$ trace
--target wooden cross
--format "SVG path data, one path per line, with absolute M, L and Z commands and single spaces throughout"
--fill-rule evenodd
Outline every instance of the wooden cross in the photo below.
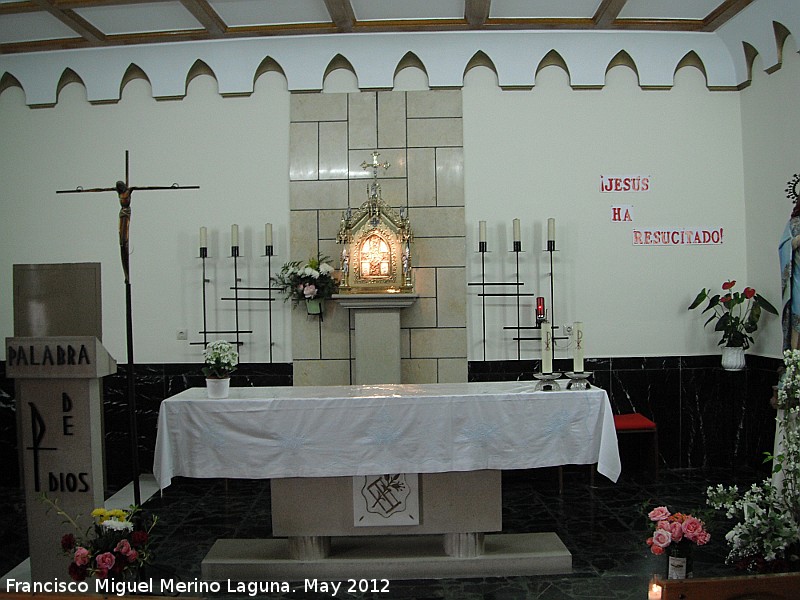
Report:
M 129 261 L 129 230 L 131 215 L 131 198 L 134 191 L 189 189 L 199 189 L 199 186 L 181 186 L 174 184 L 167 186 L 131 186 L 129 179 L 129 153 L 126 149 L 125 156 L 125 180 L 116 182 L 115 187 L 105 188 L 92 188 L 86 189 L 81 187 L 71 190 L 57 190 L 56 194 L 108 192 L 112 191 L 117 192 L 120 204 L 119 221 L 119 243 L 126 293 L 127 367 L 127 391 L 129 411 L 134 502 L 138 507 L 141 503 L 139 480 L 138 439 L 136 412 L 133 341 L 131 291 Z

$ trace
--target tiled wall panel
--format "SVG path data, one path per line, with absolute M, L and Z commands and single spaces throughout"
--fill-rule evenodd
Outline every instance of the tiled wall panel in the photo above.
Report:
M 290 157 L 291 260 L 303 261 L 318 251 L 332 258 L 337 267 L 341 248 L 334 243 L 341 215 L 347 207 L 357 208 L 366 200 L 371 171 L 360 167 L 364 161 L 370 162 L 373 149 L 380 153 L 379 161 L 391 163 L 389 169 L 379 171 L 383 200 L 395 209 L 406 208 L 416 237 L 411 251 L 415 272 L 415 289 L 421 299 L 401 315 L 402 380 L 409 383 L 467 381 L 465 256 L 462 101 L 460 90 L 413 92 L 366 92 L 346 94 L 293 94 L 291 100 Z M 352 321 L 338 306 L 327 306 L 323 321 L 307 316 L 298 308 L 292 318 L 292 337 L 295 385 L 350 383 L 354 350 L 351 340 Z

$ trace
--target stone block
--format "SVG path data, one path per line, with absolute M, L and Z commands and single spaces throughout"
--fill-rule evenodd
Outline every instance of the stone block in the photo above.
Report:
M 411 358 L 467 358 L 467 345 L 466 328 L 438 328 L 434 329 L 410 329 L 411 339 Z
M 436 190 L 438 206 L 464 206 L 465 202 L 464 195 L 464 157 L 463 148 L 436 148 Z
M 406 148 L 406 94 L 401 92 L 387 92 L 378 92 L 377 98 L 378 104 L 378 146 L 384 148 Z
M 405 179 L 397 178 L 399 179 L 381 179 L 379 183 L 381 187 L 381 197 L 385 202 L 397 210 L 401 207 L 406 206 L 407 194 L 406 183 Z M 362 179 L 349 180 L 350 206 L 356 208 L 368 199 L 368 189 L 369 181 Z M 412 220 L 412 228 L 415 226 Z
M 389 163 L 388 169 L 378 168 L 378 174 L 379 179 L 406 178 L 406 148 L 396 149 L 388 148 L 390 149 L 377 148 L 379 153 L 378 160 L 379 163 Z M 371 164 L 373 159 L 372 151 L 376 149 L 374 146 L 368 149 L 352 149 L 349 153 L 349 179 L 366 179 L 368 180 L 372 178 L 372 167 L 365 169 L 361 166 L 364 162 Z
M 375 92 L 347 93 L 349 109 L 348 127 L 349 131 L 349 147 L 353 149 L 374 149 L 378 146 L 377 139 L 377 105 Z
M 430 119 L 408 119 L 407 126 L 408 145 L 415 147 L 430 147 L 463 146 L 463 127 L 461 118 L 432 118 Z
M 321 358 L 320 324 L 318 316 L 308 315 L 303 304 L 293 307 L 290 300 L 286 306 L 291 310 L 292 336 L 292 355 L 294 360 L 309 360 Z
M 415 236 L 427 238 L 440 237 L 465 236 L 465 211 L 463 207 L 412 207 L 409 211 L 409 217 L 411 221 Z
M 347 94 L 299 93 L 291 93 L 290 98 L 290 122 L 315 121 L 347 121 Z
M 408 328 L 415 328 L 436 327 L 437 323 L 436 318 L 437 314 L 435 298 L 419 298 L 413 305 L 401 311 L 401 327 Z
M 401 361 L 401 370 L 403 383 L 412 383 L 416 384 L 433 383 L 437 383 L 437 363 L 436 359 L 405 359 Z
M 319 126 L 319 179 L 346 179 L 348 174 L 348 141 L 347 124 L 343 122 L 321 122 Z
M 461 267 L 465 266 L 466 246 L 465 237 L 454 237 L 452 238 L 415 238 L 413 250 L 414 254 L 414 265 L 422 267 Z
M 289 183 L 290 199 L 290 210 L 300 210 L 335 209 L 342 210 L 347 206 L 348 190 L 348 182 L 344 180 L 334 180 L 330 181 L 293 181 Z
M 289 162 L 289 175 L 290 181 L 303 180 L 318 180 L 318 158 L 319 152 L 318 123 L 290 123 Z
M 342 307 L 335 301 L 326 299 L 324 315 L 324 320 L 321 324 L 321 358 L 326 359 L 350 359 L 349 330 L 349 310 Z
M 439 327 L 466 327 L 467 323 L 466 310 L 466 268 L 454 267 L 456 268 L 443 268 L 437 269 L 437 317 L 436 322 Z
M 407 92 L 407 110 L 409 118 L 434 117 L 462 117 L 462 94 L 460 90 L 430 90 L 428 91 L 411 91 Z
M 466 358 L 442 358 L 438 360 L 438 383 L 464 383 L 468 381 L 468 362 Z
M 408 200 L 410 206 L 436 206 L 436 181 L 435 148 L 408 148 L 407 155 Z
M 317 228 L 317 211 L 292 211 L 290 225 L 290 257 L 286 260 L 306 260 L 308 257 L 316 255 L 318 251 Z
M 293 362 L 293 386 L 343 385 L 350 385 L 350 360 L 299 360 L 295 359 Z
M 415 267 L 413 271 L 414 283 L 414 291 L 421 297 L 428 297 L 432 298 L 436 296 L 436 268 Z M 416 244 L 412 244 L 412 252 L 415 252 Z

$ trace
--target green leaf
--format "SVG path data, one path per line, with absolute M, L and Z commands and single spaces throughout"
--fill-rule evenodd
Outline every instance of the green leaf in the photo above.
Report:
M 691 310 L 698 307 L 707 297 L 707 291 L 704 287 L 698 294 L 687 310 Z
M 702 312 L 706 312 L 712 309 L 718 305 L 719 305 L 720 295 L 717 294 L 710 299 L 708 305 L 704 311 Z
M 773 305 L 760 295 L 756 294 L 754 297 L 755 305 L 773 314 L 777 316 L 778 312 Z

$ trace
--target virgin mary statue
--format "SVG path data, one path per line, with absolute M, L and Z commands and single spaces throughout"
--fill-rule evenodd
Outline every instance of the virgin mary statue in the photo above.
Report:
M 780 240 L 779 247 L 779 253 L 781 272 L 782 306 L 783 349 L 798 349 L 800 345 L 800 262 L 795 257 L 796 251 L 800 244 L 800 196 L 796 191 L 800 177 L 796 175 L 795 180 L 791 182 L 787 191 L 789 197 L 795 200 L 795 205 Z

